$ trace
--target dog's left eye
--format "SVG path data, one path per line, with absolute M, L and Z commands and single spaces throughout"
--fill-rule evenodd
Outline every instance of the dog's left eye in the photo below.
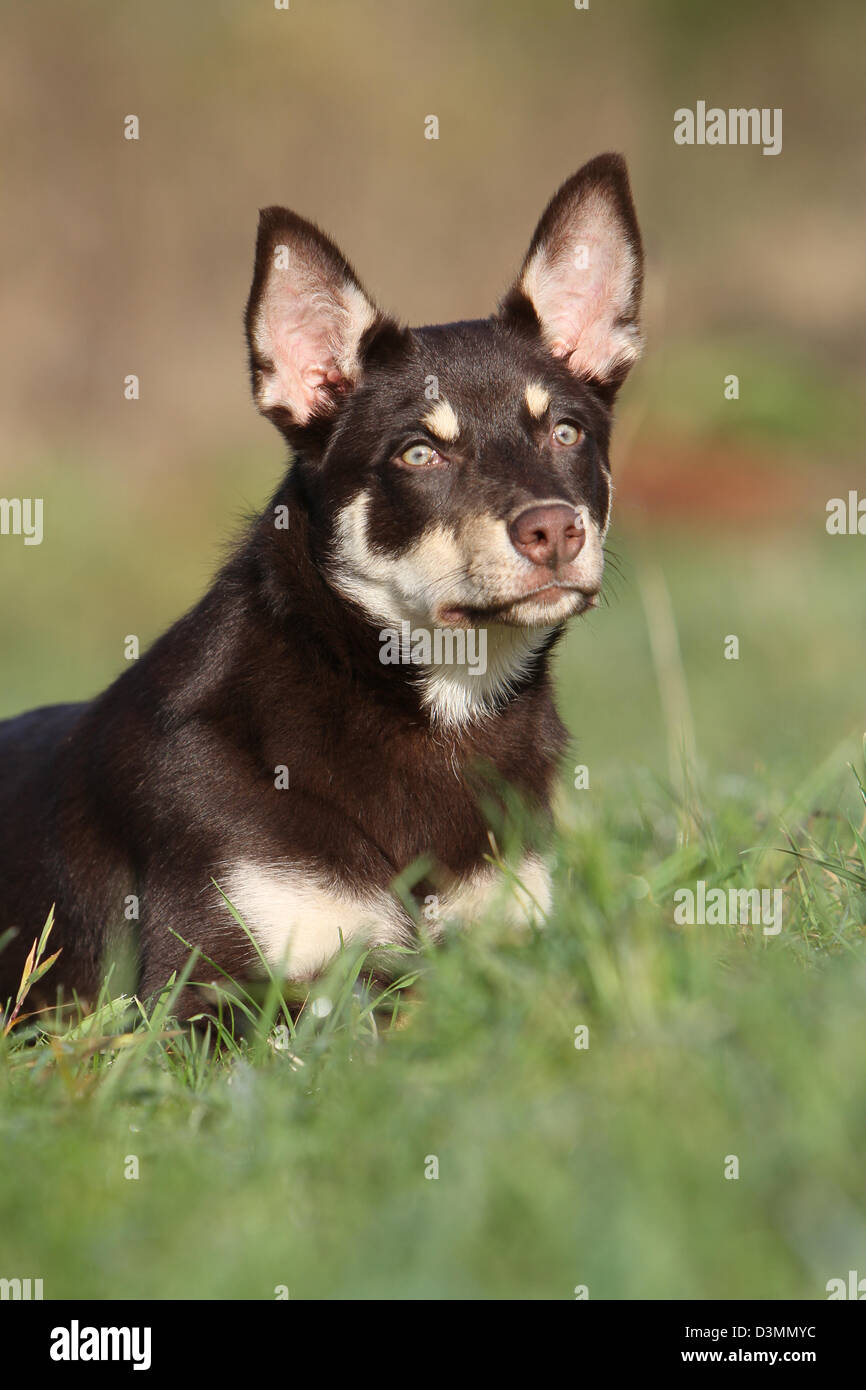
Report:
M 429 445 L 422 443 L 417 443 L 408 447 L 399 457 L 401 462 L 413 467 L 427 467 L 442 462 L 441 456 Z
M 582 430 L 569 421 L 560 421 L 555 426 L 552 432 L 552 436 L 555 442 L 564 446 L 570 446 L 579 442 L 583 434 Z

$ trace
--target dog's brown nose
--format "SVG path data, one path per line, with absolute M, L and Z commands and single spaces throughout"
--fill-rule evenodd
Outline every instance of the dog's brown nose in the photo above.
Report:
M 509 525 L 509 536 L 516 550 L 536 564 L 554 568 L 561 563 L 569 563 L 577 557 L 585 541 L 585 530 L 579 517 L 573 508 L 565 504 L 551 504 L 530 507 L 518 515 Z

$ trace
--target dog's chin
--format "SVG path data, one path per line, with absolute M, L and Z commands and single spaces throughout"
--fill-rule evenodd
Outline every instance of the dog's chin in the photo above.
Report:
M 560 624 L 593 608 L 597 603 L 597 595 L 590 595 L 574 590 L 557 590 L 518 600 L 510 605 L 499 620 L 507 625 L 531 628 L 547 627 Z
M 477 628 L 495 624 L 517 628 L 544 628 L 558 625 L 595 607 L 598 601 L 598 593 L 551 585 L 543 589 L 520 597 L 486 604 L 482 606 L 445 605 L 436 613 L 437 620 L 442 626 L 454 628 Z

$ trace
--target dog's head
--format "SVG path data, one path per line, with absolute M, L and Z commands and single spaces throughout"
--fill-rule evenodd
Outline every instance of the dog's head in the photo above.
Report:
M 378 624 L 403 622 L 452 628 L 497 625 L 546 631 L 594 605 L 602 583 L 603 543 L 610 517 L 611 486 L 607 452 L 611 409 L 616 391 L 642 347 L 637 322 L 642 276 L 641 244 L 624 160 L 609 154 L 590 161 L 557 192 L 540 221 L 516 282 L 495 314 L 483 321 L 406 329 L 373 306 L 347 261 L 316 227 L 280 207 L 266 209 L 261 216 L 247 323 L 254 393 L 259 409 L 283 431 L 298 455 L 318 558 L 328 582 Z

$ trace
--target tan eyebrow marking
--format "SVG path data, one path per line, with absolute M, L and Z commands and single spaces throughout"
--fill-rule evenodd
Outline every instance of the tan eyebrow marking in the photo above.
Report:
M 526 403 L 533 418 L 540 419 L 548 408 L 550 404 L 550 395 L 546 388 L 537 382 L 529 382 L 525 393 Z
M 435 435 L 444 441 L 453 442 L 459 437 L 460 429 L 459 422 L 455 412 L 449 403 L 444 398 L 439 400 L 435 407 L 422 418 L 422 423 Z

